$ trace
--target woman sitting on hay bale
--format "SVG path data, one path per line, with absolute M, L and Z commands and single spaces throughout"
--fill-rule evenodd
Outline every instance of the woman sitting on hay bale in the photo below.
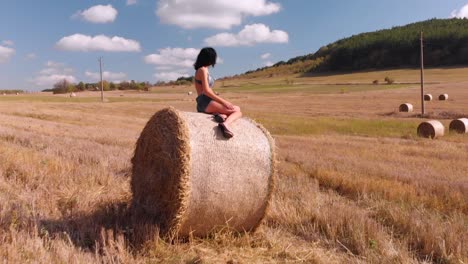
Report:
M 234 121 L 242 116 L 242 114 L 239 106 L 234 105 L 228 101 L 223 99 L 213 92 L 214 80 L 210 75 L 208 69 L 209 65 L 214 67 L 217 57 L 217 53 L 212 47 L 206 47 L 201 50 L 194 65 L 196 71 L 195 76 L 195 86 L 198 96 L 196 99 L 197 103 L 197 111 L 214 115 L 215 120 L 219 123 L 218 126 L 226 139 L 235 136 L 229 128 L 229 125 Z

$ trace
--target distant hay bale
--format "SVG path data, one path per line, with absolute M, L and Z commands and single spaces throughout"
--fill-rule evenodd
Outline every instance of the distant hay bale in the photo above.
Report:
M 413 105 L 408 103 L 403 103 L 405 104 L 401 104 L 399 107 L 399 112 L 413 112 Z
M 438 137 L 440 137 L 444 135 L 444 128 L 443 124 L 439 121 L 435 120 L 429 120 L 431 121 L 426 121 L 420 124 L 417 129 L 418 136 L 426 138 L 430 138 L 434 139 Z
M 132 162 L 132 170 L 131 187 L 133 195 L 133 204 L 151 216 L 164 234 L 170 237 L 186 237 L 191 234 L 195 236 L 205 236 L 218 228 L 227 226 L 238 231 L 254 231 L 264 217 L 272 193 L 275 168 L 275 157 L 274 142 L 268 131 L 248 118 L 242 118 L 234 123 L 231 128 L 235 136 L 228 140 L 224 138 L 210 115 L 198 113 L 180 112 L 170 107 L 155 113 L 147 123 L 137 142 Z
M 433 98 L 431 94 L 425 94 L 424 97 L 424 101 L 432 101 L 432 97 Z
M 468 133 L 468 118 L 462 118 L 458 119 L 452 120 L 449 126 L 449 131 L 454 131 L 461 134 Z
M 443 94 L 439 95 L 439 100 L 442 101 L 448 100 L 448 94 Z
M 70 92 L 70 97 L 76 97 L 76 95 L 73 91 L 71 94 Z

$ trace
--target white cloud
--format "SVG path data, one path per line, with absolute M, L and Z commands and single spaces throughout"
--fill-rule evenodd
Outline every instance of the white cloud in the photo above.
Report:
M 454 18 L 468 18 L 468 4 L 464 6 L 459 10 L 453 10 L 451 13 L 451 17 Z
M 172 66 L 157 66 L 156 69 L 158 71 L 166 71 L 174 69 L 174 67 Z
M 14 46 L 14 42 L 10 40 L 6 40 L 2 41 L 2 44 L 6 46 L 11 46 L 9 47 Z
M 144 57 L 144 61 L 148 64 L 156 65 L 156 71 L 157 71 L 154 75 L 155 79 L 161 81 L 166 81 L 175 80 L 180 77 L 186 77 L 191 76 L 186 72 L 189 68 L 193 69 L 193 65 L 199 53 L 199 50 L 194 48 L 174 48 L 168 47 L 163 49 L 159 49 L 157 53 L 148 55 Z M 223 61 L 218 55 L 217 59 L 217 63 L 223 63 Z
M 103 74 L 103 80 L 106 80 L 110 82 L 119 82 L 127 79 L 127 74 L 122 72 L 114 72 L 104 71 Z M 98 72 L 94 72 L 86 71 L 84 75 L 94 81 L 100 81 L 100 73 Z
M 261 55 L 261 59 L 267 59 L 271 57 L 271 53 L 265 53 Z
M 68 75 L 73 73 L 75 71 L 71 68 L 64 68 L 52 67 L 48 67 L 43 69 L 38 73 L 41 75 L 61 75 L 65 74 Z
M 86 21 L 93 23 L 110 23 L 114 21 L 116 19 L 118 12 L 113 6 L 109 4 L 110 5 L 97 5 L 89 8 L 89 9 L 82 11 L 81 10 L 76 13 L 71 17 L 73 18 L 80 18 Z
M 137 3 L 137 0 L 127 0 L 126 4 L 129 5 L 133 5 Z
M 113 38 L 103 35 L 98 35 L 93 37 L 81 34 L 74 34 L 61 39 L 55 44 L 58 49 L 69 51 L 81 51 L 85 52 L 94 51 L 122 52 L 139 52 L 141 49 L 140 45 L 137 41 L 116 36 L 112 37 Z
M 148 64 L 152 64 L 164 67 L 177 67 L 188 68 L 192 67 L 198 55 L 199 51 L 198 49 L 190 48 L 173 48 L 167 47 L 169 48 L 159 49 L 159 53 L 155 54 L 151 54 L 144 57 L 144 61 Z
M 26 59 L 31 60 L 33 60 L 37 58 L 37 55 L 34 53 L 30 53 L 26 55 Z
M 35 78 L 33 81 L 37 86 L 44 87 L 48 87 L 52 88 L 53 85 L 60 81 L 64 80 L 64 79 L 71 83 L 76 83 L 77 81 L 75 77 L 71 75 L 67 75 L 61 74 L 63 75 L 56 74 L 52 74 L 54 75 L 41 75 Z
M 50 60 L 46 62 L 45 65 L 46 67 L 51 68 L 60 68 L 66 66 L 64 65 L 66 64 L 57 62 L 51 61 Z
M 45 62 L 45 68 L 38 72 L 38 75 L 31 81 L 36 85 L 40 87 L 52 88 L 54 84 L 65 79 L 69 82 L 76 83 L 77 79 L 72 74 L 74 69 L 67 68 L 65 64 L 52 61 Z
M 272 30 L 267 26 L 263 24 L 253 24 L 251 25 L 247 25 L 237 34 L 225 33 L 221 33 L 205 39 L 205 44 L 212 46 L 251 46 L 255 44 L 262 43 L 288 43 L 288 33 L 284 31 L 278 30 Z
M 190 75 L 185 72 L 158 72 L 154 74 L 154 78 L 155 77 L 157 81 L 169 81 L 178 79 L 180 77 L 190 77 L 188 76 Z
M 6 62 L 14 55 L 16 51 L 12 48 L 1 46 L 0 47 L 0 63 L 2 63 Z
M 280 3 L 273 3 L 266 0 L 200 0 L 196 1 L 190 0 L 159 0 L 156 12 L 162 23 L 173 24 L 187 29 L 198 28 L 208 28 L 229 29 L 233 26 L 240 25 L 243 19 L 248 16 L 260 16 L 267 15 L 279 12 L 281 8 Z
M 62 71 L 61 69 L 53 68 L 45 68 L 39 71 L 40 76 L 41 75 L 52 75 L 60 73 Z
M 156 70 L 157 71 L 154 75 L 155 79 L 159 81 L 166 81 L 175 80 L 180 77 L 187 77 L 189 76 L 186 71 L 187 68 L 192 68 L 197 56 L 200 50 L 192 48 L 169 48 L 159 49 L 157 53 L 148 55 L 144 57 L 144 61 L 149 64 L 157 65 Z M 182 68 L 184 70 L 179 70 Z
M 271 57 L 271 53 L 265 53 L 263 54 L 259 57 L 263 60 L 267 60 L 263 62 L 263 65 L 268 67 L 274 65 L 274 63 L 269 60 L 266 59 L 269 59 Z

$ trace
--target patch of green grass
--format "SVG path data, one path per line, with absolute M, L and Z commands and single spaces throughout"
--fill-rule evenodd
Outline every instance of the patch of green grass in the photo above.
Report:
M 236 87 L 220 88 L 216 89 L 221 92 L 242 92 L 265 93 L 297 92 L 303 92 L 320 94 L 337 93 L 365 91 L 380 90 L 396 89 L 400 88 L 407 87 L 407 85 L 396 84 L 388 85 L 368 85 L 364 84 L 354 85 L 335 85 L 313 84 L 297 84 L 293 85 L 279 84 L 271 84 L 267 85 L 255 84 L 246 84 Z
M 413 120 L 379 119 L 366 119 L 348 118 L 326 117 L 308 117 L 280 115 L 254 115 L 251 117 L 265 126 L 272 134 L 281 135 L 303 135 L 326 134 L 359 135 L 359 136 L 412 138 L 416 136 L 416 131 L 419 121 Z

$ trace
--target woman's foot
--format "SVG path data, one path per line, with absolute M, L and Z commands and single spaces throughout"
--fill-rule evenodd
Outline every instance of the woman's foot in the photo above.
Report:
M 214 120 L 218 123 L 223 123 L 227 117 L 226 115 L 222 114 L 215 113 L 213 116 Z
M 228 129 L 224 123 L 219 123 L 218 126 L 223 134 L 224 137 L 228 139 L 233 137 L 234 136 L 233 132 Z

